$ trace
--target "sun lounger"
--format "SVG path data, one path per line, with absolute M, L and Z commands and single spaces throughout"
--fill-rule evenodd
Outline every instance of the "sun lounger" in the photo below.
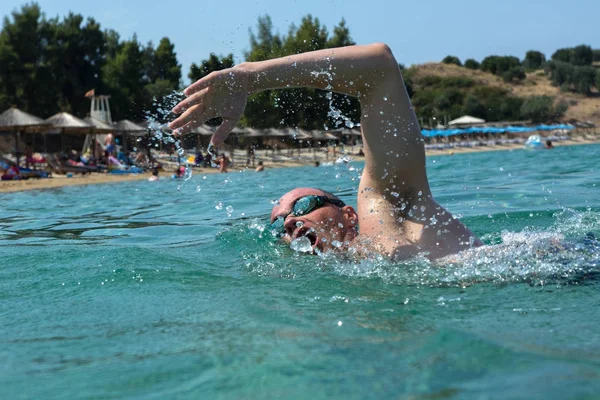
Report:
M 54 154 L 46 154 L 45 158 L 48 165 L 52 170 L 54 172 L 59 174 L 76 173 L 86 174 L 88 173 L 101 171 L 99 167 L 85 166 L 74 166 L 65 164 L 59 157 Z

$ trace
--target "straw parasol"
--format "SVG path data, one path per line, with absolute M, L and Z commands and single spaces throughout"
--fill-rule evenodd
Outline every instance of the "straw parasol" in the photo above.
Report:
M 143 136 L 147 134 L 148 130 L 144 127 L 126 119 L 125 119 L 116 123 L 113 129 L 114 131 L 126 134 L 132 136 Z
M 47 125 L 42 119 L 22 111 L 15 107 L 11 107 L 0 114 L 0 131 L 12 131 L 15 136 L 15 151 L 17 166 L 19 163 L 20 153 L 19 149 L 20 133 L 23 131 L 30 131 L 34 129 L 38 129 Z
M 128 150 L 128 140 L 129 136 L 138 137 L 147 136 L 147 146 L 146 150 L 150 159 L 152 160 L 150 152 L 150 133 L 149 129 L 139 124 L 133 122 L 127 119 L 124 119 L 117 122 L 114 126 L 113 131 L 119 133 L 123 135 L 123 142 L 124 150 L 127 154 Z
M 86 141 L 84 145 L 83 152 L 88 148 L 90 144 L 89 140 L 91 139 L 93 147 L 93 153 L 95 157 L 97 156 L 96 151 L 96 144 L 98 140 L 97 134 L 101 134 L 100 140 L 104 140 L 107 134 L 112 132 L 116 129 L 114 126 L 98 119 L 89 116 L 84 119 L 84 121 L 93 127 L 91 129 L 90 136 L 86 136 Z
M 106 123 L 95 118 L 87 116 L 84 120 L 87 123 L 92 126 L 92 131 L 95 133 L 107 133 L 111 132 L 115 130 L 115 126 Z
M 44 133 L 48 134 L 57 133 L 61 135 L 61 150 L 65 152 L 65 147 L 64 134 L 88 134 L 93 126 L 82 120 L 66 112 L 60 112 L 46 119 L 45 122 L 49 124 L 49 129 Z M 44 143 L 46 140 L 46 136 L 44 136 Z

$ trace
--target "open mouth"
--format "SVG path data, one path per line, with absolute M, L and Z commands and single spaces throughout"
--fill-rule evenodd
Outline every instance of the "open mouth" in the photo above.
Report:
M 304 228 L 300 228 L 293 237 L 295 238 L 306 237 L 310 242 L 311 247 L 313 252 L 317 249 L 321 250 L 319 246 L 320 246 L 321 243 L 316 233 L 313 229 Z

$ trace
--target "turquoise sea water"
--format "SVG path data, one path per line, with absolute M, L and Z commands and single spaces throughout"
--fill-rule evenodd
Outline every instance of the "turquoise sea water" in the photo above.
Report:
M 594 399 L 600 391 L 600 244 L 586 237 L 588 232 L 600 237 L 600 146 L 574 146 L 539 152 L 517 151 L 428 157 L 429 176 L 436 199 L 464 220 L 489 246 L 482 251 L 465 254 L 443 268 L 421 260 L 393 264 L 383 261 L 352 262 L 338 258 L 298 254 L 263 233 L 272 202 L 284 192 L 297 186 L 317 186 L 334 192 L 353 205 L 361 164 L 269 170 L 260 175 L 252 171 L 204 176 L 200 172 L 184 183 L 169 180 L 67 188 L 0 195 L 0 398 L 5 399 L 107 399 L 112 398 L 161 399 L 319 399 L 323 398 L 506 399 Z

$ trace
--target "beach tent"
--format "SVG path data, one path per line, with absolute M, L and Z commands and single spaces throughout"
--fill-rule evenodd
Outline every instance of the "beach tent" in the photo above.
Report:
M 19 146 L 20 138 L 20 133 L 26 131 L 31 132 L 37 129 L 45 127 L 48 124 L 42 120 L 42 119 L 22 111 L 15 107 L 13 107 L 4 111 L 0 116 L 0 131 L 9 131 L 14 134 L 15 142 L 15 153 L 17 164 L 19 164 L 20 152 Z
M 74 135 L 82 134 L 87 135 L 93 127 L 92 125 L 66 112 L 62 112 L 54 115 L 44 121 L 49 124 L 46 131 L 45 134 L 60 134 L 61 138 L 61 149 L 64 154 L 65 148 L 65 134 L 76 134 Z
M 453 125 L 469 125 L 480 124 L 485 123 L 485 120 L 467 115 L 466 115 L 459 118 L 453 120 L 448 123 L 448 125 L 452 126 Z

